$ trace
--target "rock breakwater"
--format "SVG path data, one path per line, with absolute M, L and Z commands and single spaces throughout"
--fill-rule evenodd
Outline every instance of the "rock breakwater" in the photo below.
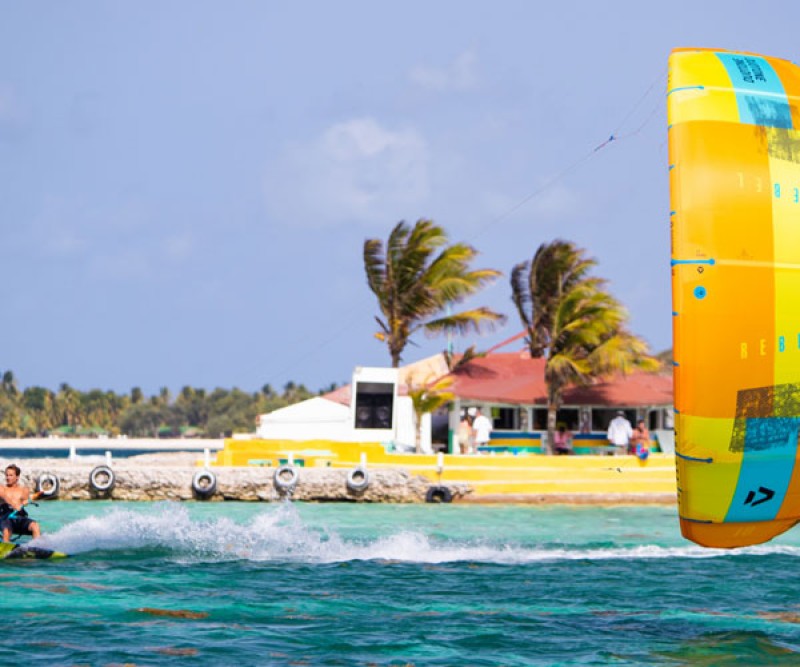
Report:
M 115 460 L 110 467 L 113 473 L 113 486 L 107 490 L 99 490 L 89 481 L 93 471 L 106 463 L 101 457 L 86 457 L 94 460 L 72 461 L 61 459 L 33 459 L 2 462 L 3 467 L 14 461 L 22 470 L 22 483 L 33 489 L 52 484 L 52 477 L 58 481 L 57 499 L 69 500 L 112 499 L 126 501 L 194 500 L 217 501 L 279 501 L 289 496 L 295 500 L 322 502 L 424 503 L 431 488 L 440 486 L 433 480 L 399 469 L 377 468 L 368 470 L 368 483 L 362 488 L 351 488 L 359 484 L 348 484 L 349 469 L 295 467 L 296 483 L 287 488 L 275 483 L 275 476 L 280 469 L 265 467 L 210 467 L 214 484 L 213 492 L 207 493 L 196 484 L 195 474 L 206 469 L 196 466 L 197 455 L 163 454 L 149 454 L 141 456 Z M 445 486 L 453 500 L 464 499 L 472 493 L 468 484 L 452 483 Z M 109 479 L 101 473 L 97 478 L 102 484 Z M 362 477 L 356 479 L 363 485 Z

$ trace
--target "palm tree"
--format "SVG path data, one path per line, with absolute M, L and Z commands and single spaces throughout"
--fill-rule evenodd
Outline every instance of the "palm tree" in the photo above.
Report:
M 444 357 L 446 364 L 450 373 L 454 373 L 475 359 L 486 357 L 486 352 L 478 352 L 475 345 L 471 345 L 458 357 L 452 352 L 449 350 L 445 350 Z
M 80 420 L 80 393 L 67 383 L 61 383 L 55 398 L 56 409 L 58 416 L 58 420 L 61 425 L 76 426 Z
M 430 335 L 451 332 L 462 334 L 472 331 L 478 332 L 505 321 L 505 317 L 486 307 L 466 310 L 454 314 L 449 312 L 449 307 L 471 296 L 499 276 L 500 272 L 490 269 L 470 270 L 469 266 L 478 254 L 471 246 L 461 243 L 448 245 L 448 239 L 443 229 L 430 220 L 420 219 L 412 228 L 404 221 L 399 222 L 391 231 L 385 249 L 380 239 L 367 239 L 364 244 L 364 263 L 369 287 L 377 297 L 382 317 L 375 317 L 381 330 L 376 336 L 387 343 L 393 366 L 398 368 L 403 351 L 414 333 L 421 329 Z
M 455 396 L 449 389 L 453 381 L 449 376 L 433 382 L 425 382 L 419 385 L 409 377 L 408 395 L 411 399 L 415 415 L 415 449 L 417 453 L 422 453 L 421 445 L 422 439 L 422 419 L 424 414 L 431 413 L 435 411 L 454 400 Z
M 588 273 L 596 264 L 595 260 L 584 256 L 584 251 L 568 241 L 556 240 L 551 243 L 540 245 L 531 261 L 518 264 L 513 268 L 511 278 L 512 298 L 528 334 L 527 341 L 533 358 L 543 357 L 549 345 L 553 323 L 553 316 L 563 295 L 575 286 L 588 278 Z
M 7 370 L 2 375 L 2 379 L 0 383 L 0 390 L 8 396 L 14 397 L 18 394 L 17 383 L 13 371 Z
M 527 332 L 526 340 L 533 358 L 546 358 L 545 379 L 547 387 L 548 427 L 548 451 L 556 429 L 556 414 L 562 403 L 563 392 L 569 385 L 589 385 L 597 378 L 615 372 L 627 373 L 634 369 L 655 370 L 659 364 L 648 355 L 646 343 L 626 329 L 627 313 L 622 305 L 606 291 L 606 280 L 588 275 L 597 262 L 587 257 L 584 250 L 567 241 L 558 240 L 539 246 L 531 262 L 522 262 L 514 267 L 511 278 L 512 298 Z

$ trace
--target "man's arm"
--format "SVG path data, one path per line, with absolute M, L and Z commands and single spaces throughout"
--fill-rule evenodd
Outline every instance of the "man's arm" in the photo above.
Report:
M 34 502 L 42 496 L 42 491 L 31 492 L 29 488 L 24 487 L 24 503 L 30 502 Z

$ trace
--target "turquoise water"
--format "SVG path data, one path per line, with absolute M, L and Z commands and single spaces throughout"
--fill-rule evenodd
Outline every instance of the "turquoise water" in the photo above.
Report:
M 36 514 L 48 534 L 38 543 L 75 554 L 65 561 L 0 561 L 2 640 L 0 658 L 38 665 L 506 665 L 800 665 L 800 529 L 763 546 L 730 552 L 699 549 L 680 538 L 673 507 L 619 507 L 195 503 L 43 502 Z

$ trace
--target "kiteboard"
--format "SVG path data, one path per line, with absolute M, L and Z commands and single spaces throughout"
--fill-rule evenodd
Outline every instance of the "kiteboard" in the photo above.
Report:
M 68 554 L 61 552 L 33 546 L 29 546 L 11 543 L 0 543 L 0 560 L 11 559 L 54 559 L 67 558 Z

